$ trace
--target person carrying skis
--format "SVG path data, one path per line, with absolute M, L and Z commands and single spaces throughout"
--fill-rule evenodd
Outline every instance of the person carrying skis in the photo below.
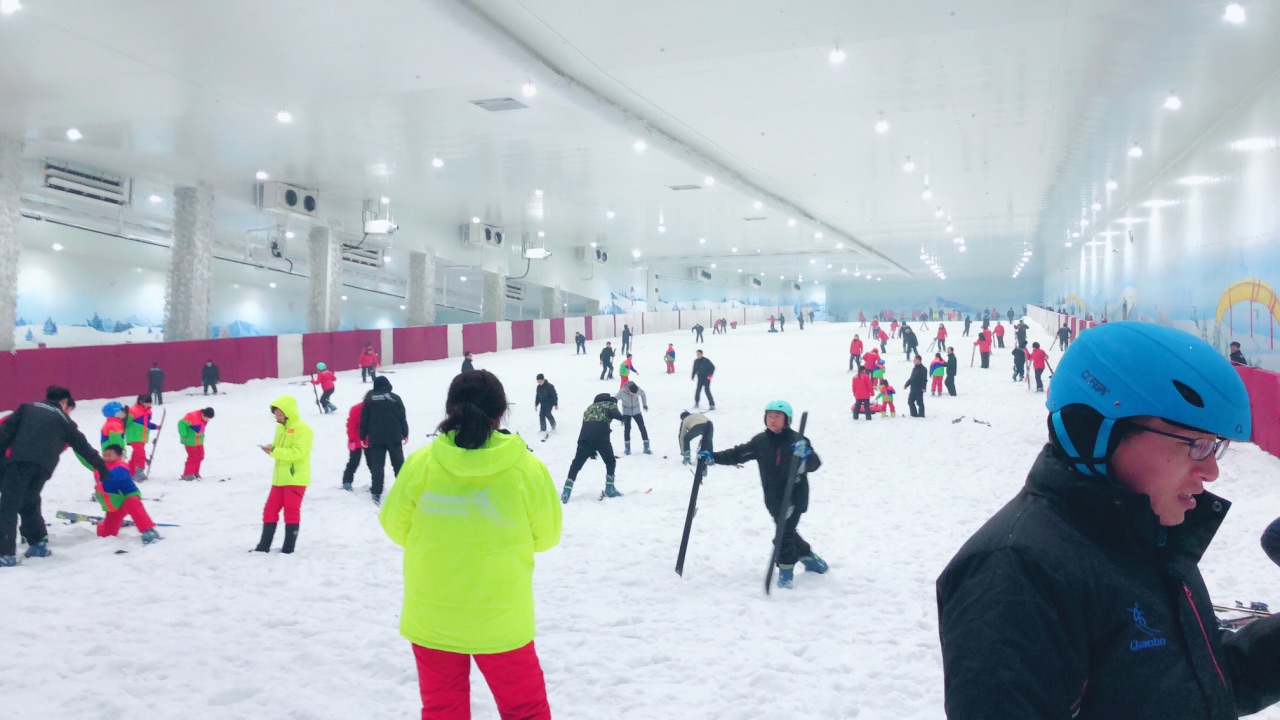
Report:
M 879 385 L 879 389 L 877 395 L 881 409 L 880 413 L 882 418 L 884 418 L 887 410 L 890 418 L 896 418 L 896 407 L 894 403 L 895 390 L 889 383 L 887 379 L 881 379 Z
M 364 404 L 363 399 L 360 403 L 356 403 L 349 410 L 346 423 L 347 445 L 349 453 L 348 460 L 343 472 L 342 489 L 349 492 L 353 492 L 354 475 L 359 466 L 361 459 L 365 459 L 367 464 L 366 450 L 367 445 L 360 435 L 360 424 Z
M 587 354 L 585 346 L 586 337 L 580 332 L 575 332 L 575 342 L 576 346 L 575 351 L 575 355 L 580 354 Z
M 623 354 L 627 354 L 631 348 L 632 332 L 629 325 L 625 324 L 621 334 L 621 345 L 618 351 Z
M 931 379 L 930 396 L 941 396 L 943 391 L 943 381 L 946 369 L 946 362 L 942 358 L 941 353 L 935 353 L 935 357 L 931 362 L 929 368 L 929 375 Z
M 614 377 L 613 359 L 615 354 L 610 342 L 606 342 L 605 346 L 601 351 L 599 357 L 602 368 L 600 378 L 602 380 L 606 379 L 606 372 L 609 380 Z
M 126 424 L 126 432 L 125 439 L 132 451 L 129 460 L 134 479 L 139 482 L 145 481 L 148 477 L 147 470 L 147 456 L 146 445 L 151 430 L 157 430 L 158 426 L 152 422 L 152 396 L 147 394 L 139 394 L 136 399 L 136 403 L 129 409 Z
M 4 472 L 0 479 L 0 568 L 17 566 L 16 549 L 19 520 L 22 534 L 29 546 L 23 556 L 27 558 L 49 556 L 47 528 L 41 513 L 41 491 L 56 468 L 60 453 L 69 446 L 103 477 L 110 472 L 98 451 L 89 443 L 68 414 L 75 403 L 68 388 L 49 385 L 44 401 L 22 404 L 0 424 L 0 455 Z
M 630 382 L 616 394 L 619 410 L 622 415 L 622 422 L 624 430 L 624 454 L 629 456 L 631 452 L 630 434 L 632 420 L 636 423 L 641 435 L 644 454 L 652 454 L 642 411 L 648 411 L 647 394 L 634 382 Z
M 849 370 L 853 371 L 856 365 L 859 369 L 862 365 L 862 354 L 864 346 L 863 342 L 857 333 L 850 344 L 850 351 Z
M 719 452 L 704 450 L 697 454 L 708 464 L 739 465 L 753 460 L 757 462 L 766 508 L 775 523 L 782 514 L 782 506 L 793 456 L 801 458 L 800 469 L 792 487 L 791 506 L 783 520 L 783 531 L 777 555 L 778 578 L 777 585 L 780 589 L 790 589 L 793 585 L 794 565 L 798 562 L 809 572 L 820 574 L 828 572 L 829 564 L 815 553 L 810 545 L 798 532 L 798 525 L 804 512 L 808 509 L 810 493 L 808 475 L 821 467 L 821 460 L 808 444 L 790 425 L 793 414 L 791 405 L 780 399 L 766 404 L 764 416 L 765 429 L 745 443 Z
M 1065 352 L 1072 338 L 1072 332 L 1068 324 L 1064 323 L 1062 327 L 1057 332 L 1057 337 L 1059 346 L 1062 351 Z
M 924 391 L 928 383 L 926 370 L 921 357 L 917 354 L 913 359 L 913 367 L 910 377 L 903 385 L 909 391 L 908 398 L 908 404 L 911 417 L 925 418 Z
M 622 495 L 614 486 L 615 480 L 616 458 L 612 449 L 610 421 L 614 420 L 623 421 L 623 417 L 617 407 L 617 399 L 605 392 L 596 395 L 591 405 L 584 411 L 582 424 L 577 442 L 577 449 L 561 494 L 561 504 L 567 504 L 571 495 L 577 475 L 588 458 L 594 457 L 598 454 L 605 464 L 606 474 L 606 485 L 604 493 L 606 497 L 618 497 Z
M 102 451 L 102 458 L 108 469 L 106 476 L 95 474 L 95 495 L 105 514 L 96 527 L 96 534 L 101 538 L 117 536 L 126 518 L 132 519 L 141 536 L 144 546 L 163 539 L 155 529 L 155 524 L 147 513 L 141 497 L 141 493 L 133 480 L 129 464 L 123 460 L 124 448 L 117 444 L 110 444 Z
M 953 347 L 947 347 L 947 355 L 946 372 L 944 384 L 947 389 L 949 395 L 953 397 L 957 395 L 955 384 L 955 377 L 957 373 L 957 359 L 955 355 Z
M 872 420 L 872 412 L 870 406 L 870 402 L 875 386 L 868 367 L 865 365 L 859 368 L 858 373 L 852 380 L 852 391 L 855 402 L 852 409 L 853 419 L 857 420 L 860 412 L 865 412 L 867 421 Z
M 215 411 L 211 406 L 200 410 L 193 410 L 182 417 L 178 424 L 178 431 L 180 442 L 185 448 L 187 458 L 184 465 L 182 480 L 191 481 L 201 479 L 200 473 L 201 465 L 205 455 L 204 448 L 205 434 L 208 422 L 215 417 Z
M 549 422 L 552 431 L 556 430 L 556 422 L 552 414 L 553 409 L 558 410 L 558 395 L 553 384 L 547 381 L 544 374 L 540 373 L 536 376 L 537 387 L 535 394 L 535 406 L 539 412 L 540 430 L 545 433 Z
M 988 330 L 980 330 L 974 344 L 977 348 L 981 359 L 981 367 L 985 369 L 989 367 L 989 361 L 991 350 L 991 340 Z
M 714 425 L 704 414 L 687 411 L 682 411 L 680 416 L 681 422 L 678 433 L 678 439 L 683 465 L 692 465 L 691 453 L 692 443 L 695 438 L 701 438 L 700 449 L 705 450 L 713 450 L 714 434 Z
M 669 343 L 668 347 L 665 352 L 663 358 L 667 368 L 667 374 L 675 374 L 675 366 L 676 354 L 672 343 Z
M 365 395 L 360 417 L 360 437 L 365 449 L 366 458 L 372 477 L 371 498 L 375 505 L 380 505 L 384 484 L 385 464 L 389 454 L 393 472 L 393 478 L 398 476 L 404 461 L 402 447 L 407 443 L 409 432 L 405 408 L 400 397 L 392 391 L 392 383 L 384 376 L 376 376 L 373 382 L 373 388 Z
M 331 371 L 327 369 L 327 365 L 323 362 L 318 362 L 316 365 L 317 374 L 311 380 L 311 385 L 319 385 L 322 391 L 319 401 L 323 413 L 327 414 L 337 411 L 337 406 L 332 404 L 330 400 L 334 392 L 336 383 L 336 375 Z
M 266 553 L 270 551 L 282 508 L 284 513 L 285 531 L 282 553 L 294 552 L 300 525 L 300 510 L 304 495 L 310 483 L 311 456 L 313 441 L 313 431 L 300 417 L 296 399 L 289 395 L 283 395 L 273 401 L 270 408 L 277 424 L 272 444 L 259 446 L 274 462 L 272 486 L 263 510 L 263 527 L 260 541 L 254 551 Z
M 456 375 L 445 403 L 446 415 L 432 444 L 411 454 L 378 517 L 387 536 L 404 550 L 404 600 L 400 616 L 400 634 L 412 643 L 418 674 L 423 718 L 469 718 L 471 706 L 469 675 L 472 657 L 486 679 L 503 718 L 551 720 L 545 683 L 534 645 L 535 627 L 533 586 L 534 556 L 555 546 L 561 538 L 562 516 L 548 470 L 519 437 L 497 429 L 508 408 L 503 386 L 490 371 Z
M 1013 382 L 1020 382 L 1025 380 L 1025 365 L 1027 354 L 1023 346 L 1017 343 L 1012 351 L 1013 359 L 1013 374 L 1012 378 Z
M 371 342 L 366 344 L 358 359 L 358 365 L 361 371 L 362 384 L 376 378 L 376 370 L 378 363 L 378 356 Z
M 152 367 L 148 372 L 148 380 L 149 396 L 153 399 L 154 404 L 163 405 L 163 396 L 165 373 L 159 366 L 159 362 L 154 362 Z
M 217 365 L 211 360 L 207 360 L 205 365 L 201 370 L 201 380 L 204 394 L 207 395 L 212 387 L 213 394 L 218 394 L 217 386 L 220 382 L 220 371 Z
M 632 355 L 628 352 L 625 359 L 621 364 L 619 368 L 620 388 L 624 388 L 629 381 L 631 374 L 639 374 L 634 365 Z
M 701 393 L 705 390 L 709 404 L 709 410 L 715 410 L 715 402 L 711 392 L 710 384 L 716 367 L 709 358 L 704 357 L 702 350 L 696 350 L 696 357 L 692 368 L 691 379 L 696 379 L 697 383 L 695 391 L 695 409 L 699 407 Z
M 1033 343 L 1031 352 L 1029 356 L 1035 376 L 1037 388 L 1035 392 L 1043 392 L 1044 390 L 1042 375 L 1046 367 L 1049 367 L 1051 378 L 1053 374 L 1053 370 L 1049 362 L 1047 353 L 1041 348 L 1039 342 Z
M 1212 346 L 1187 332 L 1151 323 L 1122 322 L 1090 329 L 1064 355 L 1046 402 L 1048 436 L 1020 491 L 961 546 L 937 580 L 936 593 L 945 685 L 945 712 L 949 718 L 1233 718 L 1258 712 L 1280 699 L 1280 616 L 1262 618 L 1235 632 L 1217 628 L 1212 600 L 1198 566 L 1231 504 L 1204 489 L 1219 476 L 1220 460 L 1232 441 L 1248 442 L 1251 434 L 1250 397 L 1236 370 Z

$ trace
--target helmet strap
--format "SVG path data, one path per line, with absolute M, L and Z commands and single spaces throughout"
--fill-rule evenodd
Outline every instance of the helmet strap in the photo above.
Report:
M 1054 438 L 1066 457 L 1067 461 L 1073 464 L 1077 471 L 1086 476 L 1106 477 L 1110 476 L 1109 467 L 1110 456 L 1108 451 L 1116 421 L 1110 418 L 1102 418 L 1096 432 L 1092 456 L 1082 456 L 1071 437 L 1063 420 L 1061 411 L 1053 412 L 1050 417 Z

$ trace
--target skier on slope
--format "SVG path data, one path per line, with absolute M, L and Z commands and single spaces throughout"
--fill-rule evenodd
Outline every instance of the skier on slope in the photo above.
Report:
M 336 382 L 336 375 L 331 371 L 327 369 L 327 365 L 323 362 L 317 362 L 316 367 L 318 374 L 311 379 L 311 385 L 319 385 L 322 391 L 319 401 L 321 406 L 322 412 L 326 414 L 334 412 L 338 409 L 336 405 L 333 405 L 330 400 L 334 393 Z
M 205 455 L 205 434 L 209 421 L 215 417 L 215 410 L 211 407 L 193 410 L 182 417 L 178 424 L 178 431 L 180 442 L 184 447 L 187 457 L 185 462 L 183 475 L 181 479 L 185 481 L 192 481 L 201 479 L 200 473 L 201 465 Z
M 936 592 L 945 684 L 945 712 L 951 720 L 1177 718 L 1232 719 L 1259 711 L 1280 699 L 1280 617 L 1261 618 L 1236 632 L 1219 629 L 1199 565 L 1231 504 L 1204 489 L 1219 476 L 1219 459 L 1232 440 L 1249 441 L 1251 430 L 1250 394 L 1233 367 L 1213 347 L 1189 333 L 1152 323 L 1124 322 L 1091 328 L 1064 355 L 1047 400 L 1048 439 L 1027 475 L 1025 487 L 965 543 L 938 578 Z
M 622 420 L 624 431 L 624 455 L 631 455 L 630 435 L 632 420 L 637 424 L 643 444 L 643 454 L 652 454 L 642 411 L 648 411 L 646 392 L 634 382 L 628 382 L 616 395 L 618 402 L 618 408 L 622 415 Z
M 598 454 L 605 464 L 606 474 L 606 485 L 604 493 L 605 497 L 619 497 L 623 494 L 615 489 L 616 458 L 611 445 L 611 429 L 610 424 L 612 420 L 622 421 L 623 417 L 617 407 L 617 399 L 607 393 L 601 393 L 596 395 L 591 405 L 584 411 L 582 424 L 577 443 L 577 449 L 561 494 L 561 502 L 566 505 L 571 495 L 578 473 L 585 464 L 586 460 Z
M 373 503 L 380 506 L 384 486 L 385 466 L 388 455 L 393 469 L 393 480 L 398 475 L 404 462 L 403 447 L 407 443 L 409 432 L 405 408 L 402 399 L 392 391 L 392 383 L 384 376 L 375 376 L 372 389 L 365 395 L 360 416 L 360 435 L 372 479 L 370 492 Z
M 358 365 L 361 370 L 362 383 L 368 382 L 377 377 L 378 356 L 371 343 L 366 343 L 358 359 Z
M 849 370 L 853 372 L 855 365 L 860 368 L 862 360 L 861 357 L 864 345 L 858 334 L 856 334 L 850 344 L 850 351 Z
M 585 336 L 580 332 L 575 332 L 575 355 L 580 354 L 586 354 L 585 342 L 586 340 Z
M 704 357 L 702 350 L 697 350 L 691 373 L 691 379 L 696 379 L 697 383 L 695 391 L 695 409 L 699 407 L 701 393 L 705 390 L 709 404 L 709 410 L 715 410 L 715 402 L 711 392 L 710 384 L 716 368 L 709 358 Z
M 619 350 L 619 352 L 625 355 L 629 353 L 631 349 L 633 333 L 627 324 L 625 324 L 621 334 L 621 344 Z
M 766 509 L 775 520 L 779 517 L 793 456 L 801 458 L 801 469 L 792 488 L 790 512 L 783 519 L 784 527 L 777 558 L 778 572 L 777 587 L 784 589 L 792 588 L 794 565 L 799 561 L 808 572 L 825 573 L 830 567 L 800 535 L 797 530 L 802 514 L 808 510 L 810 492 L 808 474 L 821 468 L 821 460 L 804 439 L 790 425 L 793 412 L 789 403 L 777 400 L 766 404 L 764 419 L 766 429 L 743 444 L 718 452 L 703 450 L 697 455 L 709 464 L 740 465 L 753 459 L 757 462 Z
M 558 410 L 558 395 L 554 385 L 547 381 L 544 374 L 540 373 L 536 377 L 537 387 L 535 393 L 535 407 L 539 412 L 539 418 L 540 430 L 545 433 L 549 422 L 552 431 L 556 431 L 556 421 L 552 414 L 553 409 Z
M 692 443 L 695 438 L 701 438 L 700 448 L 706 450 L 713 450 L 714 442 L 714 425 L 704 414 L 682 411 L 680 416 L 681 422 L 678 433 L 678 439 L 683 465 L 692 465 L 691 452 Z
M 608 379 L 612 379 L 614 376 L 613 360 L 615 353 L 610 342 L 606 342 L 605 346 L 601 351 L 599 355 L 600 363 L 602 368 L 600 378 L 602 380 L 606 379 L 606 372 Z
M 949 395 L 953 397 L 957 395 L 955 384 L 955 377 L 957 373 L 957 359 L 954 351 L 954 347 L 947 347 L 946 375 L 944 383 Z
M 220 382 L 220 371 L 217 365 L 211 360 L 207 360 L 206 364 L 201 368 L 201 376 L 204 395 L 209 393 L 211 387 L 214 395 L 218 394 L 217 386 Z
M 143 482 L 148 478 L 147 469 L 147 450 L 146 445 L 149 439 L 149 431 L 158 430 L 158 426 L 152 421 L 152 395 L 141 394 L 136 397 L 136 403 L 128 410 L 128 417 L 125 422 L 126 430 L 125 438 L 132 452 L 129 461 L 133 474 L 133 479 L 139 482 Z
M 116 537 L 126 518 L 132 519 L 136 528 L 140 532 L 143 545 L 149 545 L 164 538 L 155 530 L 155 524 L 145 509 L 139 489 L 133 480 L 129 464 L 124 461 L 124 448 L 117 444 L 110 444 L 102 451 L 102 458 L 110 471 L 105 477 L 95 472 L 95 496 L 105 513 L 102 521 L 96 525 L 96 534 L 100 537 Z
M 928 383 L 926 369 L 920 356 L 916 355 L 913 359 L 913 368 L 908 381 L 903 384 L 904 389 L 908 389 L 908 404 L 910 417 L 925 418 L 924 391 Z

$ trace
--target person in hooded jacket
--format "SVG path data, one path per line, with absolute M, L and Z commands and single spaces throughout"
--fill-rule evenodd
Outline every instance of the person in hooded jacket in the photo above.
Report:
M 375 504 L 380 504 L 383 490 L 386 459 L 390 455 L 394 478 L 398 476 L 404 461 L 402 446 L 407 443 L 409 432 L 405 408 L 400 397 L 392 391 L 392 385 L 385 376 L 376 376 L 373 381 L 373 388 L 365 396 L 360 417 L 360 437 L 366 449 L 365 454 L 372 477 L 371 498 Z
M 984 329 L 978 332 L 977 339 L 973 344 L 977 347 L 981 360 L 981 368 L 989 368 L 989 363 L 991 351 L 991 338 L 988 330 Z
M 862 353 L 864 346 L 863 342 L 858 334 L 856 334 L 850 344 L 850 351 L 849 370 L 853 371 L 857 365 L 860 369 L 862 362 Z
M 601 393 L 596 395 L 591 405 L 584 411 L 582 424 L 577 442 L 577 449 L 561 494 L 561 502 L 567 504 L 571 495 L 578 473 L 585 464 L 586 460 L 598 454 L 605 464 L 606 474 L 606 487 L 604 493 L 605 497 L 618 497 L 622 495 L 615 487 L 616 458 L 611 445 L 611 429 L 610 424 L 612 420 L 623 421 L 623 417 L 617 407 L 617 399 L 608 393 Z
M 178 424 L 178 430 L 180 442 L 184 447 L 187 457 L 184 466 L 182 480 L 187 481 L 201 480 L 200 471 L 205 454 L 204 446 L 205 442 L 205 434 L 208 424 L 215 416 L 215 410 L 211 407 L 195 410 L 183 415 Z
M 378 355 L 371 343 L 367 343 L 358 358 L 358 365 L 361 370 L 362 383 L 367 382 L 377 377 Z
M 201 380 L 203 388 L 203 394 L 208 395 L 211 388 L 214 395 L 218 394 L 217 386 L 220 382 L 220 371 L 217 365 L 211 360 L 207 360 L 206 364 L 201 368 Z
M 1256 712 L 1280 700 L 1280 617 L 1261 618 L 1236 632 L 1218 629 L 1211 599 L 1198 565 L 1232 504 L 1204 489 L 1219 476 L 1218 462 L 1232 440 L 1249 441 L 1251 428 L 1250 396 L 1236 371 L 1207 343 L 1184 331 L 1151 323 L 1121 322 L 1090 329 L 1064 355 L 1046 403 L 1048 436 L 1020 492 L 982 526 L 955 555 L 937 580 L 937 601 L 945 684 L 945 711 L 951 720 L 1176 718 L 1231 719 Z
M 503 718 L 551 720 L 545 682 L 534 644 L 535 630 L 533 579 L 536 553 L 547 551 L 560 541 L 563 515 L 549 471 L 519 437 L 498 429 L 508 408 L 504 388 L 493 374 L 483 370 L 456 376 L 449 387 L 444 418 L 432 443 L 409 456 L 378 517 L 390 540 L 404 548 L 404 599 L 400 617 L 400 634 L 412 643 L 418 674 L 423 718 L 470 718 L 470 669 L 473 658 L 486 680 Z
M 313 430 L 301 419 L 296 399 L 290 395 L 282 395 L 271 403 L 270 410 L 277 423 L 273 443 L 259 447 L 274 460 L 271 491 L 264 507 L 262 536 L 255 551 L 269 553 L 282 509 L 285 521 L 285 537 L 281 553 L 293 553 L 300 526 L 300 509 L 304 495 L 310 483 L 311 455 L 313 440 Z
M 141 482 L 148 478 L 148 466 L 146 445 L 149 439 L 149 431 L 158 430 L 159 426 L 153 422 L 152 395 L 141 394 L 136 397 L 136 402 L 128 411 L 128 416 L 125 421 L 126 429 L 126 441 L 132 451 L 129 460 L 134 480 Z
M 624 455 L 631 455 L 631 449 L 630 437 L 632 420 L 636 423 L 641 435 L 644 454 L 652 454 L 642 411 L 648 411 L 647 394 L 634 382 L 628 382 L 616 395 L 624 429 Z
M 757 461 L 765 506 L 775 523 L 780 514 L 793 456 L 800 458 L 799 471 L 792 490 L 790 511 L 783 520 L 784 526 L 777 557 L 778 574 L 777 587 L 784 589 L 792 588 L 794 565 L 799 561 L 808 572 L 823 574 L 829 569 L 828 564 L 814 552 L 809 544 L 797 531 L 802 514 L 807 511 L 810 493 L 808 475 L 821 467 L 821 460 L 803 437 L 790 426 L 793 410 L 788 402 L 777 400 L 767 404 L 764 416 L 765 429 L 745 443 L 720 452 L 700 451 L 697 455 L 709 464 L 739 465 L 752 460 Z

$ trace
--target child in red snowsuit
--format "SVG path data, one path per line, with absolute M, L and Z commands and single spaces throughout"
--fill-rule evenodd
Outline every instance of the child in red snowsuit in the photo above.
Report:
M 322 391 L 319 401 L 323 412 L 327 414 L 337 411 L 338 408 L 329 401 L 334 392 L 336 380 L 335 374 L 327 369 L 327 365 L 322 362 L 315 365 L 318 373 L 311 381 L 311 385 L 319 385 Z
M 129 464 L 132 472 L 139 481 L 146 479 L 147 464 L 146 449 L 146 444 L 149 438 L 149 431 L 158 430 L 158 426 L 152 422 L 152 404 L 150 395 L 138 395 L 136 404 L 129 409 L 125 425 L 125 438 L 132 452 L 129 459 Z
M 378 356 L 371 343 L 366 345 L 358 360 L 358 365 L 361 370 L 362 383 L 371 381 L 376 375 L 376 368 L 378 364 Z
M 110 472 L 106 478 L 99 477 L 95 474 L 97 498 L 106 513 L 103 521 L 98 524 L 96 529 L 99 537 L 113 537 L 117 535 L 126 517 L 130 517 L 142 535 L 143 544 L 149 544 L 163 538 L 154 530 L 155 524 L 147 513 L 141 499 L 139 490 L 133 480 L 130 465 L 123 460 L 124 450 L 120 445 L 111 444 L 102 451 L 102 457 Z
M 880 414 L 883 418 L 887 411 L 891 417 L 896 417 L 896 408 L 894 401 L 895 390 L 889 383 L 887 379 L 881 379 L 877 398 L 881 401 L 878 405 Z M 873 409 L 878 406 L 872 406 Z
M 182 479 L 186 481 L 200 480 L 200 468 L 205 455 L 204 446 L 204 435 L 208 422 L 216 415 L 212 407 L 192 411 L 183 416 L 178 425 L 178 431 L 181 443 L 184 447 L 187 454 Z

